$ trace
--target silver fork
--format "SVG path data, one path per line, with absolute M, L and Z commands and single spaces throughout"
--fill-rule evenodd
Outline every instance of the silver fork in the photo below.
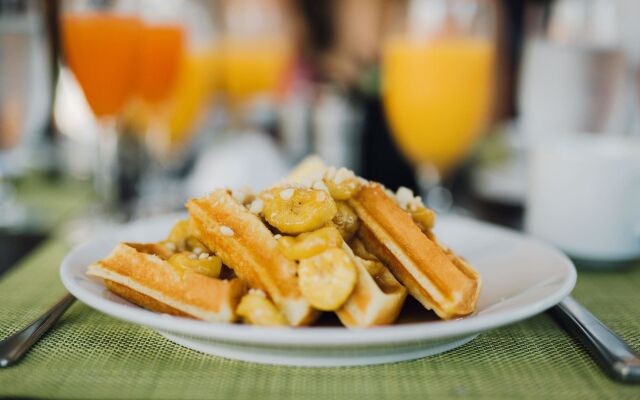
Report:
M 0 342 L 0 367 L 8 367 L 18 362 L 29 350 L 55 323 L 74 302 L 76 298 L 70 294 L 67 294 L 57 303 L 37 319 L 22 330 Z
M 624 383 L 640 383 L 640 355 L 618 336 L 614 333 L 585 308 L 569 296 L 556 306 L 550 309 L 550 313 L 564 329 L 581 341 L 600 366 L 611 378 Z

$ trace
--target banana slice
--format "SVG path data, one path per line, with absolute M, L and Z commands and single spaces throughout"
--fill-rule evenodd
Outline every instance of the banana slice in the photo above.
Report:
M 434 211 L 423 206 L 419 206 L 413 210 L 409 211 L 414 221 L 422 231 L 426 233 L 431 231 L 435 225 L 436 215 Z
M 337 213 L 332 221 L 342 236 L 344 240 L 348 242 L 356 233 L 360 225 L 358 216 L 352 208 L 344 201 L 336 201 Z
M 331 167 L 326 170 L 323 180 L 331 195 L 336 200 L 348 200 L 359 191 L 361 185 L 360 181 L 353 172 L 345 168 L 341 168 L 337 170 L 333 167 Z
M 176 243 L 176 244 L 181 243 L 185 241 L 187 237 L 191 235 L 190 222 L 188 219 L 184 219 L 177 222 L 172 228 L 166 240 L 166 241 Z
M 357 238 L 348 243 L 350 248 L 351 248 L 355 255 L 363 259 L 371 261 L 379 261 L 377 257 L 369 252 L 364 245 L 360 239 Z
M 276 307 L 266 296 L 264 292 L 251 289 L 241 300 L 236 310 L 237 315 L 239 315 L 245 323 L 263 326 L 285 326 L 287 322 L 285 318 Z
M 290 234 L 296 234 L 311 231 L 320 228 L 328 222 L 335 216 L 337 209 L 334 201 L 324 190 L 305 188 L 290 188 L 275 188 L 263 193 L 261 196 L 264 202 L 264 216 L 268 223 L 283 233 Z
M 312 257 L 301 260 L 298 269 L 299 285 L 300 289 L 311 305 L 320 310 L 329 311 L 337 310 L 345 303 L 355 286 L 357 278 L 356 265 L 343 249 L 332 248 Z
M 199 256 L 200 254 L 204 252 L 208 252 L 209 250 L 205 244 L 203 243 L 198 239 L 196 237 L 190 236 L 191 237 L 187 237 L 184 243 L 184 247 L 186 251 L 192 252 Z
M 197 273 L 213 278 L 219 278 L 222 265 L 221 259 L 215 256 L 204 253 L 197 255 L 193 253 L 186 253 L 182 252 L 171 256 L 167 261 L 181 277 L 186 270 L 191 270 Z
M 286 236 L 279 239 L 278 243 L 281 253 L 291 260 L 299 260 L 316 255 L 330 248 L 336 248 L 341 246 L 343 242 L 340 232 L 335 227 L 326 227 L 311 232 L 303 233 L 295 237 Z

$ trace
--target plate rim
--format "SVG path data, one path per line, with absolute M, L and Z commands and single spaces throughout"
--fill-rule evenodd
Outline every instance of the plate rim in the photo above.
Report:
M 562 280 L 561 286 L 553 293 L 536 301 L 486 315 L 480 314 L 455 320 L 423 322 L 365 328 L 319 327 L 274 328 L 202 321 L 156 313 L 142 308 L 118 303 L 96 295 L 76 281 L 72 272 L 72 261 L 88 247 L 95 246 L 96 242 L 107 240 L 114 232 L 106 233 L 91 238 L 71 249 L 64 258 L 60 266 L 60 278 L 67 290 L 79 300 L 94 309 L 121 320 L 154 329 L 193 336 L 206 339 L 267 346 L 367 346 L 400 343 L 409 343 L 449 338 L 477 333 L 518 322 L 538 314 L 555 305 L 572 292 L 577 279 L 577 273 L 574 265 L 566 255 L 554 247 L 528 235 L 510 229 L 469 218 L 457 216 L 441 217 L 439 223 L 454 221 L 478 225 L 483 229 L 488 229 L 515 236 L 532 244 L 544 249 L 564 267 L 565 272 L 557 278 Z M 176 213 L 135 221 L 125 225 L 126 229 L 163 220 L 180 218 L 185 213 Z

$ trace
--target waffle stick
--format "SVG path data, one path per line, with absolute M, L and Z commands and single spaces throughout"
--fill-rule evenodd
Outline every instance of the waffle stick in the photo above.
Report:
M 318 315 L 299 290 L 296 273 L 296 264 L 282 255 L 277 248 L 277 242 L 272 233 L 259 218 L 233 199 L 227 190 L 216 190 L 207 196 L 189 201 L 187 207 L 201 241 L 218 255 L 226 265 L 233 269 L 239 278 L 247 282 L 250 287 L 266 292 L 292 326 L 309 325 Z
M 478 274 L 461 260 L 456 261 L 456 256 L 452 253 L 448 254 L 421 231 L 413 221 L 410 215 L 401 209 L 384 191 L 380 185 L 371 183 L 364 186 L 349 202 L 360 218 L 361 226 L 357 235 L 364 244 L 367 250 L 380 259 L 419 302 L 428 309 L 433 309 L 442 319 L 449 319 L 470 314 L 474 311 L 480 287 L 480 280 Z
M 236 320 L 235 309 L 240 298 L 245 293 L 245 284 L 238 279 L 222 280 L 205 276 L 190 270 L 179 271 L 164 259 L 169 255 L 163 245 L 145 244 L 121 243 L 106 258 L 89 266 L 87 274 L 104 280 L 106 285 L 110 290 L 133 303 L 145 308 L 158 312 L 216 322 L 232 322 Z
M 345 303 L 336 313 L 342 323 L 348 327 L 366 327 L 389 324 L 393 323 L 399 314 L 407 294 L 406 290 L 381 263 L 356 256 L 348 245 L 344 244 L 343 248 L 353 260 L 358 272 L 358 278 L 353 292 Z

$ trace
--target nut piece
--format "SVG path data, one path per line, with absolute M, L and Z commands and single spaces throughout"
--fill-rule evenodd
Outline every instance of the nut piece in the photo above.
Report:
M 251 290 L 251 291 L 242 298 L 236 310 L 237 315 L 241 317 L 244 322 L 252 325 L 269 326 L 286 326 L 286 319 L 269 299 L 262 293 Z
M 192 253 L 183 252 L 171 256 L 167 261 L 181 277 L 186 270 L 191 270 L 197 273 L 213 278 L 219 278 L 222 265 L 221 259 L 215 256 L 197 257 Z
M 349 241 L 356 233 L 360 225 L 358 216 L 352 208 L 344 201 L 336 201 L 337 213 L 332 221 L 335 225 L 345 241 Z
M 317 309 L 327 311 L 333 311 L 339 309 L 345 302 L 353 291 L 357 278 L 356 265 L 343 249 L 332 248 L 312 257 L 301 260 L 298 269 L 299 283 L 300 289 L 309 302 Z
M 360 189 L 361 183 L 352 171 L 345 168 L 341 168 L 337 170 L 332 167 L 326 170 L 323 180 L 331 195 L 336 200 L 347 200 L 357 193 Z
M 281 232 L 289 234 L 296 234 L 311 231 L 320 228 L 328 222 L 335 216 L 337 209 L 334 201 L 328 196 L 324 195 L 324 191 L 306 188 L 280 188 L 271 189 L 260 196 L 264 202 L 264 207 L 263 211 L 266 221 Z
M 192 236 L 190 236 L 185 239 L 184 247 L 186 251 L 197 252 L 208 251 L 208 248 L 198 239 Z M 200 249 L 201 250 L 196 250 L 196 249 Z
M 311 232 L 303 233 L 295 237 L 288 236 L 279 238 L 278 243 L 281 253 L 291 260 L 299 260 L 316 255 L 330 248 L 336 248 L 341 246 L 343 241 L 340 233 L 335 227 L 326 227 Z

